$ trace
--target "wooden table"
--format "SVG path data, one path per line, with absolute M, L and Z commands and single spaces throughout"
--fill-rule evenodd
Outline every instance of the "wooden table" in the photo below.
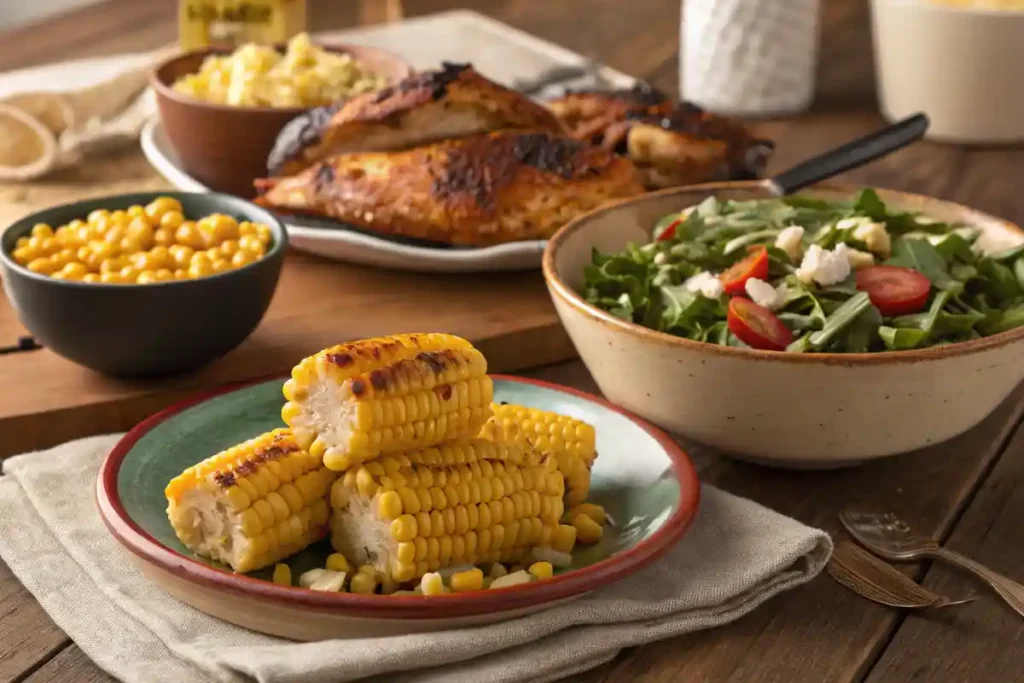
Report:
M 871 683 L 1022 680 L 1024 623 L 982 590 L 977 602 L 931 618 L 879 607 L 857 598 L 824 576 L 805 587 L 776 598 L 733 625 L 626 651 L 611 663 L 572 679 L 578 683 L 721 681 L 800 683 L 863 681 Z M 915 527 L 1019 580 L 1024 578 L 1019 520 L 1024 516 L 1024 391 L 1018 391 L 979 428 L 946 444 L 849 471 L 818 473 L 785 473 L 711 457 L 698 463 L 704 480 L 811 524 L 836 531 L 836 510 L 853 502 L 900 508 Z M 620 0 L 473 0 L 461 3 L 530 32 L 590 55 L 669 90 L 676 88 L 679 0 L 631 0 L 626 8 Z M 780 143 L 774 162 L 776 170 L 881 124 L 875 103 L 866 0 L 825 0 L 819 95 L 813 111 L 791 120 L 758 122 L 759 129 Z M 70 58 L 150 49 L 175 38 L 175 3 L 170 0 L 112 0 L 0 36 L 0 71 Z M 968 148 L 922 143 L 851 174 L 848 180 L 931 194 L 971 204 L 1020 223 L 1024 221 L 1024 203 L 1017 186 L 1024 150 Z M 71 643 L 0 561 L 0 681 L 76 682 L 111 680 Z M 311 1 L 311 22 L 316 29 L 338 28 L 383 20 L 385 0 L 337 2 Z M 981 590 L 963 578 L 940 567 L 920 566 L 907 569 L 932 589 L 954 597 Z M 594 386 L 583 365 L 577 362 L 534 370 L 528 374 L 594 391 Z M 405 0 L 407 16 L 447 9 L 455 4 L 444 0 Z M 29 438 L 23 434 L 1 434 L 0 440 Z M 140 182 L 152 176 L 140 165 Z

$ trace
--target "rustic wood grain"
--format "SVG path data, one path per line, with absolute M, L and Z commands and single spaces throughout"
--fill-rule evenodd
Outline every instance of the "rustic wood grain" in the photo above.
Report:
M 444 331 L 470 338 L 487 355 L 492 372 L 508 372 L 571 358 L 576 354 L 556 315 L 542 280 L 536 272 L 456 276 L 424 275 L 363 268 L 294 252 L 287 255 L 285 270 L 268 313 L 253 335 L 228 355 L 198 372 L 163 380 L 125 381 L 105 378 L 45 350 L 0 355 L 0 375 L 18 392 L 0 392 L 0 457 L 96 433 L 124 430 L 187 393 L 289 370 L 300 358 L 343 341 L 401 332 Z M 0 330 L 18 331 L 13 311 L 6 302 L 0 305 Z M 13 343 L 13 336 L 2 343 Z
M 960 596 L 973 593 L 979 596 L 978 601 L 931 616 L 909 614 L 885 653 L 867 679 L 867 683 L 885 683 L 889 681 L 927 681 L 937 683 L 967 681 L 1020 681 L 1024 675 L 1024 653 L 1020 646 L 1024 636 L 1024 621 L 978 581 L 943 564 L 932 563 L 923 585 L 941 594 Z M 1024 517 L 1024 428 L 1021 428 L 945 545 L 978 561 L 1018 582 L 1024 582 L 1021 549 L 1021 521 Z
M 71 644 L 50 660 L 46 662 L 30 675 L 24 679 L 25 683 L 110 683 L 116 680 L 101 669 L 76 645 Z
M 51 620 L 36 601 L 12 574 L 6 563 L 0 560 L 0 681 L 13 681 L 70 643 L 68 638 Z
M 571 679 L 574 683 L 671 683 L 693 681 L 816 683 L 824 681 L 895 683 L 906 681 L 1012 680 L 1019 677 L 1019 624 L 988 596 L 953 616 L 952 624 L 909 618 L 859 599 L 824 577 L 798 590 L 775 599 L 730 626 L 627 651 L 611 663 Z M 696 458 L 704 480 L 812 524 L 835 530 L 835 511 L 850 501 L 897 507 L 921 530 L 945 539 L 967 506 L 961 525 L 950 535 L 950 544 L 1010 573 L 1019 563 L 1016 522 L 1022 516 L 1020 482 L 1024 443 L 1020 432 L 1000 460 L 999 454 L 1024 410 L 1024 391 L 1019 391 L 979 428 L 946 444 L 865 467 L 833 473 L 785 473 L 733 462 L 696 449 Z M 469 0 L 460 4 L 593 57 L 676 93 L 679 0 L 563 0 L 554 4 L 523 0 Z M 755 129 L 779 143 L 771 168 L 777 171 L 885 124 L 876 109 L 866 0 L 825 0 L 817 99 L 812 111 L 792 119 L 754 121 Z M 1024 150 L 971 148 L 922 143 L 844 176 L 843 180 L 926 193 L 967 203 L 1024 224 L 1024 208 L 1013 182 L 1024 161 Z M 159 390 L 144 383 L 112 390 L 108 382 L 63 362 L 61 382 L 44 385 L 51 399 L 42 413 L 18 412 L 12 422 L 0 422 L 0 446 L 19 444 L 11 452 L 62 441 L 88 427 L 98 432 L 123 428 L 189 390 L 217 379 L 215 366 Z M 169 0 L 109 0 L 99 5 L 5 35 L 0 44 L 0 70 L 64 59 L 150 49 L 174 39 L 174 3 Z M 73 644 L 56 653 L 68 641 L 17 582 L 0 566 L 0 681 L 112 681 Z M 224 366 L 260 364 L 260 358 L 308 352 L 320 347 L 287 327 L 317 308 L 311 304 L 290 316 L 276 304 L 251 343 L 224 360 Z M 311 1 L 310 24 L 319 31 L 388 19 L 386 0 Z M 88 186 L 81 172 L 71 171 L 30 189 L 0 188 L 0 212 L 51 202 Z M 369 334 L 375 325 L 343 307 L 324 322 L 312 334 L 318 339 Z M 116 188 L 161 182 L 135 154 L 109 165 L 110 181 Z M 76 424 L 76 405 L 61 402 L 65 385 L 111 397 L 91 422 Z M 545 367 L 527 374 L 593 391 L 597 389 L 580 362 Z M 532 365 L 555 360 L 564 349 L 564 334 L 541 327 L 524 345 L 537 348 Z M 936 590 L 959 596 L 971 585 L 959 575 L 932 568 L 926 582 Z M 510 369 L 518 351 L 499 340 L 484 349 L 495 368 Z M 450 0 L 404 0 L 403 11 L 409 17 L 452 8 Z M 476 314 L 500 331 L 503 319 L 529 315 L 527 304 L 509 314 L 486 304 Z M 394 274 L 381 274 L 369 296 L 372 301 L 400 297 Z M 12 316 L 0 312 L 0 344 L 21 330 Z M 344 272 L 346 267 L 290 254 L 290 263 Z M 289 270 L 278 296 L 303 284 L 303 274 Z M 13 386 L 26 387 L 25 375 L 11 375 L 0 356 L 0 373 Z M 16 403 L 0 391 L 0 415 Z M 418 284 L 445 287 L 446 278 L 429 278 Z M 42 355 L 32 362 L 52 363 Z
M 610 673 L 604 669 L 579 676 L 580 683 L 668 683 L 681 680 L 790 683 L 795 682 L 857 681 L 871 664 L 897 624 L 898 613 L 863 600 L 824 576 L 790 594 L 774 599 L 733 625 L 640 647 L 621 657 Z M 843 506 L 860 503 L 872 508 L 901 510 L 913 526 L 940 539 L 946 536 L 971 496 L 978 481 L 987 473 L 1024 414 L 1024 387 L 1020 388 L 988 419 L 972 431 L 943 444 L 857 468 L 831 472 L 789 472 L 750 465 L 714 455 L 706 449 L 692 445 L 689 449 L 703 481 L 752 500 L 811 525 L 838 533 L 837 513 Z M 581 363 L 571 363 L 529 374 L 593 391 L 597 390 Z

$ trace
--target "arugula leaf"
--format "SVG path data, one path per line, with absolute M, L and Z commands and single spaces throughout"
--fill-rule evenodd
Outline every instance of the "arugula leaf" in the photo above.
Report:
M 947 264 L 951 264 L 956 259 L 969 264 L 974 262 L 976 257 L 975 253 L 971 247 L 971 243 L 962 236 L 956 233 L 947 233 L 936 238 L 927 240 L 943 258 Z
M 629 294 L 623 293 L 616 301 L 616 305 L 608 309 L 611 314 L 624 320 L 632 322 L 635 311 Z
M 853 209 L 855 213 L 865 215 L 870 217 L 876 221 L 883 221 L 887 215 L 886 207 L 875 190 L 868 188 L 860 192 L 854 202 Z
M 796 339 L 787 346 L 785 350 L 788 352 L 801 353 L 812 351 L 812 347 L 810 341 L 811 334 L 809 333 Z
M 923 342 L 927 335 L 923 330 L 908 328 L 895 328 L 887 326 L 882 326 L 878 328 L 878 334 L 881 339 L 888 350 L 907 350 L 916 348 Z
M 940 289 L 954 289 L 957 283 L 950 276 L 947 269 L 945 260 L 935 247 L 924 239 L 902 238 L 896 241 L 893 256 L 885 263 L 889 265 L 900 266 L 914 269 L 926 276 L 934 286 Z
M 1024 290 L 1018 280 L 1013 270 L 1009 267 L 990 258 L 983 258 L 978 261 L 977 268 L 981 277 L 984 289 L 998 298 L 1007 301 L 1011 301 L 1024 294 Z
M 727 255 L 768 238 L 775 238 L 781 231 L 781 229 L 767 229 L 753 232 L 734 238 L 727 242 L 723 248 L 723 255 Z
M 1020 257 L 1014 262 L 1013 271 L 1015 276 L 1021 288 L 1024 289 L 1024 256 Z
M 782 197 L 782 202 L 790 207 L 806 209 L 810 209 L 818 211 L 834 212 L 835 208 L 832 204 L 826 201 L 803 196 L 791 196 Z
M 836 339 L 842 351 L 854 353 L 862 353 L 870 351 L 872 345 L 878 336 L 877 330 L 882 325 L 883 319 L 881 314 L 875 306 L 871 305 L 852 321 L 847 328 L 844 335 Z
M 775 314 L 790 330 L 797 331 L 814 330 L 820 328 L 821 324 L 821 320 L 812 315 L 808 315 L 789 312 L 780 312 Z
M 1024 255 L 1024 243 L 995 252 L 987 254 L 987 258 L 998 262 L 1013 261 Z
M 872 306 L 868 294 L 864 292 L 859 292 L 841 304 L 825 321 L 822 329 L 810 335 L 810 342 L 812 346 L 819 349 L 825 346 L 855 321 L 865 311 Z
M 691 292 L 683 285 L 669 287 L 661 287 L 661 295 L 664 308 L 661 313 L 660 327 L 661 331 L 682 331 L 686 337 L 698 331 L 702 327 L 710 327 L 725 317 L 725 310 L 721 300 L 705 297 L 699 293 Z
M 984 335 L 992 335 L 1007 331 L 1024 325 L 1024 304 L 1018 304 L 1018 305 L 1004 311 L 994 310 L 990 311 L 985 320 L 978 324 L 979 331 Z

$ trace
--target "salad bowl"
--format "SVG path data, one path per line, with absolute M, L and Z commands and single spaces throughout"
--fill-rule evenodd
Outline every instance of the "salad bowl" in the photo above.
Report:
M 1024 326 L 966 341 L 898 351 L 802 353 L 756 349 L 741 343 L 713 344 L 648 328 L 587 301 L 585 271 L 597 252 L 608 254 L 651 242 L 655 225 L 666 215 L 697 205 L 712 195 L 720 201 L 768 199 L 776 196 L 765 181 L 705 184 L 653 193 L 603 207 L 568 224 L 548 242 L 543 261 L 544 276 L 560 318 L 600 389 L 611 401 L 662 426 L 742 459 L 780 467 L 811 469 L 843 467 L 920 448 L 952 438 L 982 421 L 1024 378 Z M 1015 225 L 967 207 L 921 195 L 879 190 L 880 199 L 895 210 L 918 213 L 938 222 L 969 226 L 977 230 L 976 248 L 988 253 L 1024 244 L 1024 233 Z M 799 195 L 831 202 L 854 202 L 859 188 L 822 184 Z

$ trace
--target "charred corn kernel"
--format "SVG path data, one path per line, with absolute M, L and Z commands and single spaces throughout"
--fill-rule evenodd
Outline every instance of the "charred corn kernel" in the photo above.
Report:
M 533 576 L 538 579 L 545 579 L 553 577 L 553 566 L 548 562 L 535 562 L 529 566 L 528 571 Z
M 292 573 L 290 567 L 286 564 L 279 563 L 275 565 L 272 579 L 275 584 L 287 586 L 292 586 Z
M 231 566 L 237 572 L 246 572 L 270 565 L 303 549 L 327 534 L 330 511 L 328 497 L 335 475 L 304 451 L 289 430 L 279 428 L 219 453 L 185 470 L 167 485 L 165 492 L 168 502 L 167 512 L 171 525 L 181 542 L 196 553 Z M 300 508 L 297 513 L 290 499 L 300 495 Z
M 384 454 L 432 446 L 442 442 L 475 435 L 489 416 L 493 389 L 484 357 L 465 340 L 446 334 L 408 334 L 349 343 L 329 348 L 300 362 L 293 370 L 289 391 L 292 397 L 281 413 L 301 441 L 311 444 L 319 441 L 326 466 L 340 472 Z M 335 391 L 311 393 L 307 391 L 313 382 L 326 383 Z M 335 402 L 340 399 L 345 404 L 340 420 Z
M 577 533 L 577 540 L 582 543 L 595 543 L 602 537 L 603 531 L 603 527 L 598 524 L 590 517 L 582 513 L 573 518 L 573 525 L 576 529 Z
M 577 536 L 577 528 L 571 525 L 559 524 L 552 534 L 551 547 L 560 552 L 567 553 L 571 553 L 576 542 Z
M 577 515 L 582 514 L 589 517 L 602 527 L 607 524 L 607 515 L 605 510 L 602 506 L 592 503 L 582 503 L 571 508 L 567 514 L 568 519 L 573 520 Z
M 326 559 L 326 568 L 333 571 L 344 572 L 350 572 L 350 566 L 345 556 L 339 553 L 333 553 Z
M 455 592 L 462 592 L 479 590 L 483 590 L 483 572 L 478 568 L 474 568 L 466 571 L 454 573 L 451 577 L 449 582 L 451 589 Z
M 422 595 L 430 596 L 443 594 L 445 591 L 445 587 L 443 579 L 439 573 L 434 572 L 424 574 L 421 580 L 420 584 Z
M 578 419 L 552 412 L 511 404 L 493 405 L 494 415 L 482 429 L 481 436 L 499 442 L 529 444 L 541 452 L 554 456 L 559 470 L 564 478 L 566 504 L 572 506 L 583 502 L 589 493 L 590 483 L 590 469 L 596 456 L 594 430 L 592 426 Z
M 375 592 L 378 584 L 377 577 L 373 571 L 359 571 L 350 579 L 350 592 L 360 594 L 371 594 Z
M 548 487 L 548 476 L 559 477 L 544 462 L 546 456 L 518 445 L 499 445 L 483 439 L 464 439 L 447 442 L 442 446 L 384 455 L 349 471 L 336 482 L 332 494 L 331 542 L 335 550 L 360 563 L 372 562 L 379 572 L 397 582 L 417 580 L 426 573 L 464 564 L 486 564 L 516 562 L 539 544 L 550 545 L 562 509 L 561 488 Z M 544 488 L 522 489 L 488 503 L 462 503 L 458 493 L 439 494 L 439 509 L 424 510 L 424 501 L 436 502 L 425 492 L 439 483 L 456 491 L 481 482 L 488 476 L 494 480 L 505 479 Z M 529 503 L 531 493 L 537 495 L 537 507 Z M 520 486 L 512 482 L 506 486 L 511 490 Z

